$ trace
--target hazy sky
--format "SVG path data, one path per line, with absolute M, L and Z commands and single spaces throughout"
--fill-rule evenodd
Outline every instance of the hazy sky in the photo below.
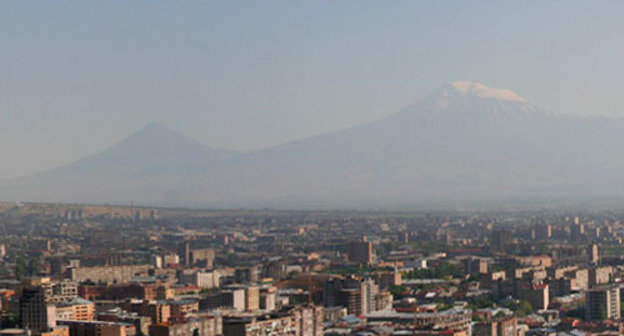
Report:
M 151 121 L 159 121 L 212 146 L 246 151 L 387 117 L 444 83 L 458 79 L 482 82 L 491 86 L 508 88 L 548 109 L 561 113 L 596 114 L 624 117 L 624 2 L 620 1 L 299 1 L 26 1 L 3 1 L 0 21 L 0 179 L 44 170 L 105 148 Z

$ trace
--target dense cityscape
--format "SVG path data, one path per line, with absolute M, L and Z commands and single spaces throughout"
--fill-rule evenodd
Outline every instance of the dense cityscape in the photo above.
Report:
M 97 1 L 3 0 L 0 11 L 0 336 L 624 336 L 624 1 L 308 0 Z
M 149 336 L 344 335 L 496 336 L 563 335 L 616 335 L 622 332 L 620 291 L 624 288 L 622 248 L 624 212 L 595 212 L 433 213 L 273 211 L 212 211 L 135 207 L 4 203 L 0 215 L 0 228 L 3 237 L 0 249 L 2 335 L 81 336 Z

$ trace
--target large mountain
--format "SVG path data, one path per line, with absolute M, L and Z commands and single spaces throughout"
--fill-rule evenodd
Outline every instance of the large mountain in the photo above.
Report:
M 59 168 L 33 176 L 0 183 L 0 198 L 9 200 L 79 202 L 88 203 L 126 203 L 202 207 L 391 208 L 408 208 L 428 206 L 478 206 L 529 201 L 612 198 L 620 196 L 624 181 L 624 120 L 578 117 L 547 112 L 508 90 L 491 88 L 478 83 L 454 82 L 444 86 L 419 102 L 384 120 L 257 151 L 242 153 L 214 149 L 153 123 L 107 150 Z

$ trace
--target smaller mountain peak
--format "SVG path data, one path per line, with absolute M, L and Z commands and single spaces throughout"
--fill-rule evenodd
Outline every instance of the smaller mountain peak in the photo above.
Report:
M 166 138 L 170 139 L 175 138 L 188 138 L 187 136 L 173 129 L 162 123 L 153 121 L 146 124 L 141 128 L 132 134 L 129 138 L 152 138 L 150 139 Z
M 139 131 L 140 132 L 171 132 L 171 129 L 162 123 L 154 121 L 152 121 L 143 126 Z
M 487 98 L 491 98 L 503 100 L 518 101 L 526 102 L 525 99 L 512 91 L 507 89 L 493 88 L 480 83 L 467 81 L 455 81 L 448 84 L 444 89 L 444 91 L 448 91 L 449 89 L 462 96 L 468 97 Z
M 125 139 L 124 141 L 156 142 L 186 141 L 191 141 L 191 139 L 185 135 L 177 131 L 170 128 L 164 124 L 159 122 L 150 122 L 145 125 Z

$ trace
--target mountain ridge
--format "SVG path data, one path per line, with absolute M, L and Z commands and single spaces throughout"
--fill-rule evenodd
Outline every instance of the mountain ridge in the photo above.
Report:
M 212 148 L 159 124 L 149 124 L 137 132 L 105 150 L 38 176 L 5 183 L 0 190 L 0 197 L 9 200 L 120 202 L 131 201 L 149 204 L 203 207 L 288 207 L 313 208 L 394 207 L 398 204 L 417 206 L 433 202 L 447 202 L 461 206 L 479 200 L 500 201 L 536 197 L 589 197 L 620 194 L 618 188 L 624 185 L 624 155 L 618 144 L 624 142 L 624 119 L 588 118 L 552 113 L 534 105 L 510 90 L 493 88 L 477 83 L 460 81 L 447 84 L 418 102 L 385 119 L 249 152 L 238 152 Z

